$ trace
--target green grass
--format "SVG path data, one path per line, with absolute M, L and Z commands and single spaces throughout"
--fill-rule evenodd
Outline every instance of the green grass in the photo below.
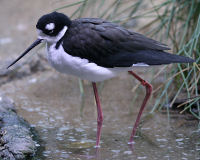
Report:
M 175 84 L 177 89 L 176 95 L 175 95 L 170 104 L 171 107 L 173 103 L 182 91 L 186 93 L 188 100 L 188 104 L 186 100 L 185 109 L 181 113 L 187 110 L 191 112 L 196 118 L 200 120 L 199 95 L 198 90 L 200 74 L 199 66 L 200 52 L 200 7 L 200 1 L 194 0 L 189 0 L 191 1 L 185 0 L 180 1 L 174 0 L 169 0 L 162 3 L 153 7 L 157 15 L 154 21 L 159 23 L 159 26 L 149 32 L 152 36 L 155 34 L 159 34 L 160 37 L 164 37 L 169 38 L 171 43 L 173 47 L 173 52 L 179 55 L 183 55 L 185 56 L 192 57 L 197 61 L 192 65 L 187 65 L 179 64 L 171 69 L 171 78 L 165 84 L 162 89 L 160 96 L 157 97 L 157 100 L 152 111 L 153 111 L 163 106 L 162 102 L 166 102 L 165 96 L 168 97 L 168 90 L 170 89 L 171 85 Z M 198 110 L 198 114 L 194 113 L 191 106 L 195 104 Z M 174 74 L 177 77 L 173 77 Z

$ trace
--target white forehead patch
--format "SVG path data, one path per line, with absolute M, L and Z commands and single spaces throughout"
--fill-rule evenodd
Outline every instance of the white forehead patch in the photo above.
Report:
M 49 30 L 53 30 L 55 28 L 55 24 L 54 23 L 50 23 L 46 25 L 45 28 L 45 29 Z

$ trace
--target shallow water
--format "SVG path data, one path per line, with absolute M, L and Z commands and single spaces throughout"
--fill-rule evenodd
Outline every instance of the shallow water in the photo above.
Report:
M 82 118 L 80 115 L 80 106 L 81 102 L 77 79 L 73 77 L 62 75 L 53 71 L 48 71 L 32 75 L 22 80 L 18 80 L 14 82 L 3 85 L 1 88 L 4 94 L 12 98 L 16 104 L 18 113 L 22 116 L 37 130 L 42 142 L 41 145 L 45 148 L 39 156 L 43 156 L 49 159 L 94 159 L 95 155 L 99 159 L 175 159 L 198 159 L 200 146 L 199 137 L 198 133 L 196 132 L 197 126 L 196 122 L 186 120 L 184 115 L 180 115 L 177 113 L 173 113 L 168 123 L 167 113 L 156 113 L 152 115 L 146 114 L 149 112 L 144 113 L 143 121 L 138 133 L 139 135 L 135 137 L 135 142 L 132 148 L 127 144 L 131 131 L 134 120 L 137 114 L 138 106 L 141 102 L 140 100 L 133 106 L 134 112 L 130 113 L 129 108 L 131 104 L 131 97 L 135 94 L 130 92 L 130 88 L 133 81 L 128 79 L 128 76 L 123 74 L 120 78 L 116 78 L 111 81 L 106 81 L 103 89 L 101 93 L 101 99 L 104 116 L 104 120 L 102 133 L 101 146 L 97 155 L 95 147 L 96 130 L 96 109 L 91 86 L 85 83 L 85 105 Z M 126 78 L 126 84 L 123 82 Z M 151 108 L 149 105 L 147 110 Z
M 197 122 L 189 119 L 187 115 L 181 115 L 176 112 L 170 113 L 170 119 L 168 119 L 166 112 L 157 112 L 152 115 L 148 114 L 152 107 L 154 96 L 148 105 L 143 116 L 141 126 L 136 137 L 132 149 L 127 143 L 141 102 L 144 95 L 144 91 L 142 87 L 138 90 L 139 98 L 131 91 L 138 82 L 126 74 L 123 74 L 119 77 L 105 82 L 101 95 L 101 99 L 104 116 L 101 143 L 101 147 L 97 153 L 95 148 L 96 128 L 96 108 L 91 85 L 85 81 L 84 84 L 85 97 L 83 114 L 80 116 L 81 101 L 79 87 L 77 78 L 60 74 L 53 70 L 49 70 L 44 72 L 39 72 L 30 76 L 7 83 L 0 87 L 2 93 L 14 100 L 17 107 L 18 114 L 24 117 L 36 130 L 40 138 L 40 149 L 35 158 L 36 159 L 100 159 L 104 160 L 117 159 L 121 160 L 134 159 L 142 160 L 145 159 L 151 160 L 160 159 L 168 160 L 180 159 L 184 160 L 191 159 L 199 159 L 200 155 L 200 135 L 197 131 Z M 57 7 L 55 6 L 60 6 L 59 1 L 39 0 L 32 1 L 20 0 L 7 1 L 3 0 L 0 3 L 1 22 L 0 29 L 0 57 L 1 61 L 8 60 L 17 56 L 36 38 L 35 24 L 39 16 Z M 144 72 L 140 72 L 142 76 L 149 80 L 151 79 L 151 73 L 149 69 Z M 163 77 L 158 77 L 156 83 L 161 83 Z M 135 96 L 136 100 L 133 105 L 132 102 Z M 61 1 L 62 4 L 67 1 Z

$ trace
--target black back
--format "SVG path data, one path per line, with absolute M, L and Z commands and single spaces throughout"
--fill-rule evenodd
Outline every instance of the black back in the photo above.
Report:
M 181 56 L 170 54 L 163 51 L 169 49 L 167 46 L 161 43 L 134 32 L 130 32 L 130 31 L 113 23 L 108 22 L 101 19 L 93 18 L 83 18 L 72 21 L 72 22 L 68 30 L 62 40 L 64 49 L 70 55 L 79 57 L 87 59 L 91 62 L 95 63 L 100 66 L 107 67 L 129 67 L 135 64 L 140 63 L 144 63 L 150 65 L 157 65 L 173 63 L 189 63 L 194 61 L 189 58 Z

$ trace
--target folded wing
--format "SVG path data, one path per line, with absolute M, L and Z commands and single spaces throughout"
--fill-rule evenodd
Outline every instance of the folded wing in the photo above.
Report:
M 164 51 L 169 49 L 166 45 L 159 42 L 146 37 L 142 35 L 128 30 L 113 23 L 108 22 L 100 19 L 83 18 L 85 19 L 77 19 L 72 22 L 72 27 L 69 28 L 70 32 L 67 32 L 66 38 L 63 41 L 64 50 L 70 55 L 77 56 L 82 58 L 87 59 L 91 62 L 95 63 L 100 66 L 107 67 L 130 67 L 135 64 L 142 63 L 149 65 L 157 65 L 173 63 L 190 63 L 194 61 L 189 58 L 181 56 L 171 54 Z

